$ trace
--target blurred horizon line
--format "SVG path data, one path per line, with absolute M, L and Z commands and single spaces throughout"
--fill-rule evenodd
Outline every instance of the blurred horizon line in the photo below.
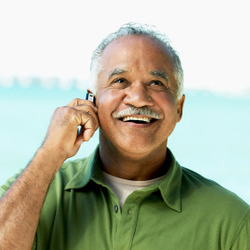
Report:
M 65 78 L 58 76 L 16 76 L 18 75 L 10 76 L 0 76 L 0 87 L 9 89 L 13 87 L 20 87 L 26 89 L 31 88 L 29 87 L 39 86 L 46 89 L 51 89 L 58 88 L 62 90 L 69 90 L 73 88 L 76 88 L 80 90 L 88 89 L 88 78 L 71 77 Z M 210 88 L 201 85 L 200 87 L 194 86 L 186 86 L 184 82 L 184 92 L 189 91 L 194 93 L 199 92 L 210 93 L 216 95 L 233 98 L 250 98 L 250 86 L 240 88 L 232 89 L 233 88 L 221 90 L 223 89 Z

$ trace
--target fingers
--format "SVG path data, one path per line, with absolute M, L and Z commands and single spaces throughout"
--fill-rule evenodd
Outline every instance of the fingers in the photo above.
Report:
M 86 105 L 90 106 L 95 110 L 93 111 L 97 112 L 97 109 L 94 103 L 88 100 L 81 99 L 77 98 L 74 99 L 66 106 L 70 107 L 74 107 Z
M 79 119 L 77 119 L 77 123 L 82 127 L 80 136 L 79 134 L 78 136 L 77 141 L 78 142 L 88 141 L 93 135 L 95 131 L 99 126 L 99 121 L 97 115 L 97 109 L 93 102 L 86 100 L 76 98 L 69 103 L 68 106 L 78 111 L 80 111 L 78 114 Z
M 90 108 L 90 109 L 87 107 L 82 107 L 82 106 L 78 108 L 78 111 L 81 111 L 80 114 L 81 121 L 80 122 L 81 128 L 82 126 L 81 132 L 83 136 L 82 138 L 84 141 L 88 141 L 93 135 L 99 126 L 99 121 L 96 113 Z
M 56 109 L 51 119 L 51 121 L 44 141 L 43 146 L 54 150 L 59 150 L 67 153 L 67 156 L 70 157 L 74 155 L 78 150 L 80 146 L 84 141 L 88 141 L 93 135 L 99 126 L 99 122 L 97 114 L 97 109 L 93 103 L 87 100 L 75 99 L 66 106 L 62 107 Z M 82 127 L 82 133 L 79 135 L 77 135 L 77 129 L 79 125 Z
M 84 113 L 82 116 L 83 120 L 82 118 L 81 127 L 82 127 L 81 132 L 78 136 L 76 142 L 77 144 L 81 143 L 80 144 L 85 141 L 90 141 L 88 140 L 92 137 L 99 126 L 99 123 L 97 117 L 94 117 L 96 116 L 94 113 L 94 116 L 88 113 Z

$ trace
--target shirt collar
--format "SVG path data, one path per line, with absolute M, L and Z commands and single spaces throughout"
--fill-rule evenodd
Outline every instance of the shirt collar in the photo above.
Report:
M 158 187 L 165 202 L 169 207 L 177 211 L 177 212 L 181 212 L 182 211 L 181 200 L 181 196 L 182 176 L 182 169 L 178 162 L 176 161 L 174 156 L 171 151 L 167 148 L 168 168 L 166 175 L 163 180 L 159 182 Z
M 67 184 L 64 190 L 77 189 L 81 188 L 88 184 L 94 174 L 95 175 L 99 176 L 99 172 L 101 172 L 101 169 L 99 157 L 99 147 L 97 147 L 91 155 L 83 160 L 82 162 L 82 166 L 80 168 L 70 181 Z
M 181 212 L 182 208 L 181 207 L 181 191 L 182 171 L 181 167 L 175 159 L 171 151 L 167 148 L 168 168 L 166 175 L 159 183 L 152 185 L 152 187 L 146 188 L 148 191 L 153 189 L 158 188 L 165 203 L 172 209 L 178 211 L 176 212 Z M 91 179 L 98 184 L 105 185 L 103 179 L 103 175 L 101 169 L 101 165 L 99 157 L 99 147 L 97 147 L 93 153 L 83 161 L 83 163 L 79 170 L 74 176 L 68 183 L 65 188 L 65 190 L 78 189 L 83 187 L 88 184 Z

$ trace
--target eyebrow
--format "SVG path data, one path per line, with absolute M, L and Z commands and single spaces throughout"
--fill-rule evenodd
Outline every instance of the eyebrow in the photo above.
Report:
M 156 70 L 153 71 L 150 71 L 150 73 L 152 76 L 156 76 L 156 77 L 164 79 L 167 83 L 169 80 L 168 74 L 164 71 Z M 128 71 L 124 69 L 116 68 L 115 69 L 109 72 L 109 79 L 113 77 L 114 75 L 128 73 Z
M 123 69 L 117 68 L 115 68 L 115 69 L 109 72 L 109 79 L 113 77 L 114 75 L 126 73 L 129 71 Z
M 153 70 L 155 71 L 151 71 L 150 74 L 157 77 L 161 78 L 167 81 L 168 83 L 169 79 L 168 74 L 166 72 L 157 70 Z

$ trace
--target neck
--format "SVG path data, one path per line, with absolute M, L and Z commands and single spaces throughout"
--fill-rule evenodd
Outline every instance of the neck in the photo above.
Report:
M 139 154 L 135 152 L 125 152 L 114 147 L 114 146 L 107 143 L 103 143 L 100 141 L 99 151 L 100 157 L 102 164 L 103 170 L 109 174 L 121 178 L 131 180 L 135 180 L 140 181 L 147 180 L 159 177 L 165 174 L 167 170 L 165 163 L 166 159 L 167 150 L 166 145 L 160 149 L 155 150 L 151 152 L 147 152 Z

